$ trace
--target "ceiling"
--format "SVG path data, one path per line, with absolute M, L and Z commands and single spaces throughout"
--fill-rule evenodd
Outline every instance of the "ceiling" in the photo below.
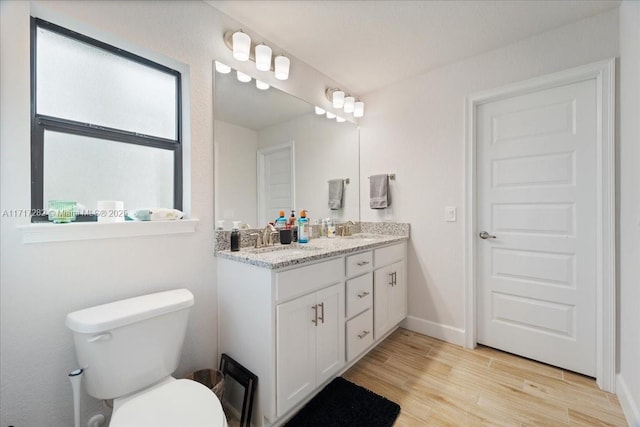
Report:
M 355 94 L 360 96 L 435 68 L 467 58 L 617 7 L 620 0 L 559 0 L 413 1 L 369 1 L 291 0 L 277 1 L 207 0 L 208 3 L 304 62 L 343 85 Z
M 214 117 L 219 120 L 257 131 L 272 125 L 285 122 L 297 117 L 314 112 L 314 107 L 295 97 L 272 87 L 265 91 L 257 89 L 254 80 L 248 83 L 243 83 L 237 80 L 235 70 L 228 74 L 215 73 L 215 90 Z

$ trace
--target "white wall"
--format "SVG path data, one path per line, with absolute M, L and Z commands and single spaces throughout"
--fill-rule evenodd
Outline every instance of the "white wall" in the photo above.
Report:
M 619 304 L 619 372 L 617 384 L 617 392 L 630 425 L 636 427 L 640 426 L 640 334 L 640 312 L 637 305 L 640 300 L 640 222 L 640 50 L 640 2 L 624 1 L 619 10 L 620 16 L 619 123 L 620 121 L 618 164 L 618 174 L 619 214 L 618 218 Z
M 397 179 L 392 185 L 392 207 L 384 211 L 373 211 L 369 207 L 367 179 L 361 181 L 361 216 L 364 221 L 387 219 L 411 223 L 411 238 L 408 251 L 409 327 L 462 345 L 464 334 L 464 131 L 465 127 L 464 114 L 465 96 L 515 82 L 618 55 L 618 11 L 614 10 L 427 73 L 365 96 L 367 113 L 361 123 L 361 177 L 379 173 L 397 173 Z M 445 206 L 457 206 L 458 221 L 454 223 L 443 222 Z
M 359 148 L 359 134 L 357 126 L 347 122 L 339 123 L 314 114 L 310 114 L 276 125 L 258 131 L 258 147 L 261 148 L 280 144 L 293 140 L 295 148 L 296 212 L 304 209 L 308 211 L 308 216 L 314 224 L 317 219 L 330 217 L 335 221 L 359 220 L 358 152 Z M 349 178 L 351 183 L 344 185 L 343 208 L 331 211 L 328 207 L 328 179 Z
M 195 294 L 196 304 L 192 312 L 179 375 L 196 368 L 216 366 L 217 359 L 215 259 L 213 253 L 214 194 L 212 60 L 217 59 L 316 105 L 322 105 L 325 87 L 340 86 L 292 56 L 291 78 L 284 83 L 258 71 L 251 64 L 235 62 L 222 37 L 225 31 L 241 27 L 236 23 L 201 1 L 132 1 L 122 2 L 100 1 L 1 1 L 1 34 L 0 87 L 1 99 L 0 148 L 1 210 L 30 208 L 29 16 L 32 8 L 43 18 L 154 59 L 167 58 L 190 68 L 185 78 L 190 82 L 190 93 L 184 93 L 184 108 L 190 115 L 187 137 L 192 143 L 184 155 L 191 158 L 191 170 L 185 174 L 187 203 L 193 216 L 201 219 L 196 233 L 185 235 L 129 238 L 25 245 L 17 226 L 27 224 L 28 218 L 1 217 L 0 356 L 0 426 L 72 426 L 72 402 L 67 373 L 77 367 L 71 334 L 64 325 L 65 314 L 74 310 L 126 297 L 177 287 L 187 287 Z M 83 419 L 102 408 L 98 402 L 85 396 Z
M 225 229 L 230 229 L 233 221 L 241 221 L 255 227 L 261 226 L 257 222 L 256 156 L 258 141 L 258 135 L 256 131 L 218 120 L 214 124 L 215 155 L 216 209 L 215 220 L 225 220 Z

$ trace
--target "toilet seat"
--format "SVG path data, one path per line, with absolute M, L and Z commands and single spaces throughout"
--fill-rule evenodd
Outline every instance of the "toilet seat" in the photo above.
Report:
M 109 427 L 227 427 L 226 419 L 219 400 L 212 391 L 203 385 L 192 380 L 181 379 L 170 381 L 127 399 L 115 407 Z

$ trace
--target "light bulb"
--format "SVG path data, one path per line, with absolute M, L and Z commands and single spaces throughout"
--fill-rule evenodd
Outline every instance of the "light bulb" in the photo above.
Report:
M 237 31 L 232 35 L 233 55 L 234 58 L 240 61 L 246 61 L 250 58 L 250 53 L 251 39 L 249 35 L 241 31 Z
M 346 120 L 346 119 L 340 116 L 337 116 L 336 119 L 337 122 L 340 123 L 345 122 Z
M 336 114 L 335 114 L 331 112 L 327 111 L 326 114 L 326 118 L 329 119 L 334 119 L 336 118 Z
M 271 67 L 272 49 L 268 46 L 264 44 L 260 44 L 255 47 L 255 52 L 256 68 L 261 71 L 270 71 Z
M 261 81 L 256 79 L 256 87 L 261 90 L 266 90 L 270 88 L 270 85 Z
M 217 61 L 215 61 L 215 67 L 216 71 L 222 74 L 226 74 L 230 73 L 231 69 L 231 67 L 227 65 Z
M 354 107 L 355 101 L 354 97 L 349 96 L 344 99 L 344 112 L 347 113 L 353 113 L 354 111 Z
M 275 71 L 274 71 L 276 79 L 281 80 L 287 80 L 289 76 L 290 62 L 289 58 L 282 55 L 280 55 L 275 58 L 274 63 L 275 67 Z
M 360 101 L 356 101 L 354 105 L 354 109 L 353 116 L 357 118 L 363 117 L 364 113 L 364 102 Z
M 238 70 L 237 73 L 237 78 L 239 81 L 244 83 L 249 82 L 253 79 L 248 75 Z
M 315 114 L 320 115 L 326 114 L 324 113 L 327 112 L 323 109 L 317 106 L 315 106 Z
M 345 92 L 340 90 L 337 90 L 333 92 L 332 99 L 333 108 L 338 109 L 342 109 L 344 105 L 345 97 Z

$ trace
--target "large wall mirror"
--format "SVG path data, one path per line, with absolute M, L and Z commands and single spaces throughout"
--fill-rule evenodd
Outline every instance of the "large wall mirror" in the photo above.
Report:
M 284 210 L 288 217 L 293 209 L 297 217 L 301 209 L 307 210 L 312 221 L 329 217 L 338 222 L 359 219 L 359 130 L 354 123 L 338 121 L 315 114 L 314 106 L 272 87 L 265 90 L 257 89 L 255 80 L 245 83 L 238 81 L 236 71 L 226 74 L 215 72 L 214 101 L 215 187 L 215 220 L 224 222 L 224 229 L 230 229 L 232 221 L 240 221 L 254 228 L 261 228 L 277 217 L 279 210 Z M 329 180 L 344 179 L 342 209 L 329 210 Z

